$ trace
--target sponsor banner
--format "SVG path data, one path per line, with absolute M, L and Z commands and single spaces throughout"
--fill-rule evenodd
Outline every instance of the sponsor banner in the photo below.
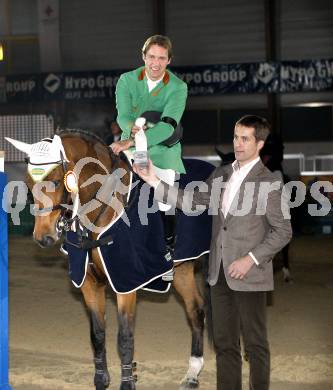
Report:
M 28 102 L 36 100 L 41 100 L 40 81 L 40 75 L 19 75 L 15 76 L 9 76 L 5 77 L 4 95 L 1 101 L 3 100 L 6 102 Z
M 323 60 L 268 62 L 237 64 L 207 65 L 188 67 L 171 67 L 172 71 L 187 83 L 190 96 L 200 96 L 233 93 L 277 93 L 300 92 L 333 90 L 333 59 Z M 11 102 L 20 102 L 48 100 L 106 100 L 114 98 L 115 87 L 120 75 L 127 70 L 116 70 L 112 71 L 76 72 L 66 73 L 50 73 L 46 74 L 9 76 L 0 79 L 0 103 Z
M 42 81 L 43 99 L 85 100 L 101 100 L 114 98 L 115 87 L 119 77 L 124 71 L 101 71 L 99 72 L 83 72 L 61 73 L 52 73 L 42 76 Z
M 333 89 L 333 59 L 329 59 L 327 60 L 292 61 L 285 61 L 280 64 L 280 85 L 279 92 L 283 93 L 288 92 L 322 91 Z
M 263 63 L 214 65 L 190 67 L 188 68 L 182 67 L 174 67 L 173 69 L 176 74 L 188 84 L 189 92 L 190 95 L 207 95 L 231 93 L 251 93 L 276 92 L 279 88 L 279 64 L 275 63 Z

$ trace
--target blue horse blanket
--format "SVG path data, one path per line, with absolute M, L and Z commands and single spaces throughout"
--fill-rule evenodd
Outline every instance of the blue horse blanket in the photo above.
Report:
M 132 191 L 130 202 L 131 206 L 125 211 L 130 222 L 129 226 L 121 217 L 107 231 L 100 233 L 99 238 L 112 235 L 112 244 L 102 246 L 98 248 L 105 272 L 111 286 L 116 293 L 125 294 L 142 288 L 158 292 L 167 292 L 170 287 L 170 283 L 162 281 L 161 276 L 171 270 L 173 265 L 166 255 L 167 251 L 164 236 L 162 219 L 159 211 L 147 214 L 148 224 L 143 226 L 140 219 L 138 199 L 142 186 L 147 185 L 140 181 L 137 189 Z M 175 262 L 195 259 L 208 252 L 211 238 L 211 216 L 208 215 L 207 211 L 198 216 L 189 216 L 178 210 L 176 231 L 177 237 L 174 256 Z M 63 245 L 63 249 L 69 256 L 69 275 L 75 287 L 81 287 L 85 279 L 89 258 L 88 250 L 79 249 L 67 242 Z M 185 159 L 184 163 L 187 173 L 180 175 L 179 187 L 183 188 L 192 181 L 205 181 L 215 168 L 210 164 L 201 160 Z M 73 231 L 68 231 L 66 241 L 77 243 L 78 239 L 77 233 Z M 153 197 L 153 189 L 151 189 L 148 203 L 150 208 L 155 201 Z M 134 176 L 135 180 L 140 178 Z

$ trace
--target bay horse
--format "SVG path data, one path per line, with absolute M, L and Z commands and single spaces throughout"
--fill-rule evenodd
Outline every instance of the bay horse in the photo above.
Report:
M 34 205 L 36 209 L 33 238 L 43 248 L 50 247 L 58 242 L 68 221 L 72 221 L 71 216 L 71 210 L 62 205 L 72 203 L 73 193 L 69 192 L 64 182 L 64 178 L 68 172 L 73 171 L 76 164 L 82 159 L 88 157 L 99 160 L 110 174 L 117 168 L 125 169 L 125 175 L 121 178 L 122 184 L 129 187 L 130 181 L 131 168 L 129 164 L 118 156 L 114 155 L 110 148 L 98 137 L 93 134 L 80 130 L 64 130 L 55 135 L 60 143 L 60 161 L 52 161 L 56 164 L 42 180 L 52 184 L 52 192 L 44 187 L 42 193 L 52 200 L 53 206 L 48 208 L 42 199 L 37 199 L 34 193 Z M 105 340 L 105 291 L 108 281 L 97 248 L 92 248 L 85 279 L 81 287 L 82 294 L 89 313 L 90 325 L 90 336 L 94 357 L 95 372 L 94 377 L 95 390 L 104 390 L 110 385 L 110 377 L 107 366 Z M 173 283 L 174 288 L 183 300 L 192 335 L 191 350 L 188 370 L 180 385 L 180 389 L 194 389 L 199 387 L 198 377 L 203 366 L 204 303 L 196 283 L 194 272 L 194 265 L 192 261 L 184 261 L 176 266 Z M 117 341 L 121 364 L 121 379 L 120 390 L 136 390 L 136 381 L 134 357 L 134 329 L 137 295 L 135 291 L 127 294 L 117 294 L 118 326 L 118 336 Z M 80 200 L 83 205 L 92 200 L 101 186 L 100 182 L 95 182 L 83 187 L 82 183 L 96 174 L 105 174 L 100 165 L 92 162 L 84 165 L 78 179 L 77 188 Z M 97 226 L 101 228 L 117 217 L 118 212 L 107 204 L 102 204 L 87 214 L 87 218 Z M 9 140 L 15 146 L 29 155 L 32 145 L 25 145 L 18 141 Z M 35 183 L 30 174 L 25 181 L 32 192 Z M 111 195 L 117 198 L 124 205 L 125 201 L 123 194 L 115 192 Z M 91 232 L 92 241 L 97 239 L 97 233 Z

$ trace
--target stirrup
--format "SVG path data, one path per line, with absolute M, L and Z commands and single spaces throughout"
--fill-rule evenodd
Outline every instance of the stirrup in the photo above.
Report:
M 172 268 L 172 269 L 162 276 L 162 280 L 166 282 L 172 282 L 174 278 L 174 268 Z

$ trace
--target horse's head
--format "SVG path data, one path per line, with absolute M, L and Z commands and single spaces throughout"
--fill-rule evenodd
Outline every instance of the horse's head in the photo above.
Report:
M 60 226 L 62 219 L 63 213 L 65 210 L 62 205 L 66 205 L 68 201 L 65 196 L 64 179 L 64 172 L 61 166 L 57 166 L 44 180 L 36 183 L 29 173 L 26 182 L 27 186 L 33 195 L 34 201 L 34 208 L 35 220 L 33 236 L 35 241 L 42 247 L 48 247 L 53 245 L 58 241 L 61 236 L 62 230 Z
M 27 154 L 27 159 L 28 165 L 26 183 L 33 196 L 34 206 L 35 222 L 33 236 L 35 241 L 42 247 L 48 247 L 55 244 L 61 236 L 61 230 L 59 227 L 59 223 L 64 212 L 62 205 L 67 203 L 69 199 L 67 189 L 65 188 L 64 177 L 70 163 L 66 156 L 64 148 L 60 137 L 56 134 L 53 139 L 46 139 L 34 144 L 28 144 L 8 138 L 5 138 L 14 146 L 21 151 Z
M 119 195 L 119 182 L 128 188 L 129 178 L 128 167 L 124 170 L 128 173 L 119 180 L 117 174 L 112 176 L 119 168 L 123 168 L 127 165 L 114 156 L 110 156 L 110 150 L 103 142 L 84 132 L 67 130 L 59 136 L 55 135 L 53 139 L 46 139 L 32 145 L 6 138 L 11 143 L 18 149 L 27 154 L 28 168 L 26 183 L 33 195 L 35 220 L 33 236 L 36 242 L 43 247 L 47 247 L 56 243 L 61 236 L 63 230 L 67 230 L 72 223 L 74 217 L 83 226 L 91 228 L 92 224 L 96 224 L 97 230 L 108 224 L 111 219 L 117 215 L 119 209 L 112 206 L 121 204 L 124 198 Z M 121 202 L 110 203 L 110 198 L 118 198 Z

